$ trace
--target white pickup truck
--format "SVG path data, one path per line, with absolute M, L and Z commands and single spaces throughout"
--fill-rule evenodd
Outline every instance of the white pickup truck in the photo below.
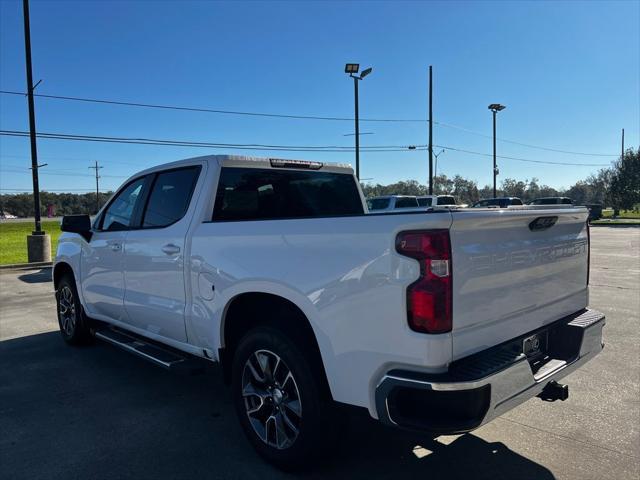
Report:
M 250 442 L 265 459 L 285 469 L 305 466 L 334 443 L 343 404 L 361 408 L 385 424 L 439 434 L 469 432 L 532 397 L 566 399 L 568 387 L 556 382 L 601 351 L 604 315 L 588 308 L 589 234 L 586 209 L 566 205 L 496 209 L 447 209 L 395 214 L 370 214 L 350 166 L 313 162 L 228 156 L 206 156 L 155 167 L 136 174 L 115 193 L 91 224 L 88 216 L 65 216 L 53 272 L 60 330 L 67 343 L 78 344 L 98 337 L 171 370 L 187 370 L 201 362 L 219 362 L 231 389 L 239 421 Z

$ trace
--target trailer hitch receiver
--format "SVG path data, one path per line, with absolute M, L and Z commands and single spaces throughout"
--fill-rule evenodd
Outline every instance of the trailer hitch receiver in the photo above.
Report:
M 551 402 L 558 400 L 564 401 L 568 399 L 569 395 L 569 390 L 568 385 L 559 383 L 555 381 L 550 381 L 544 388 L 542 392 L 537 396 L 543 400 Z

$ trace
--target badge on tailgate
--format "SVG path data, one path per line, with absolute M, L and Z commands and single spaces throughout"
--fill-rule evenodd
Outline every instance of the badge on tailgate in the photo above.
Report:
M 547 216 L 543 217 L 539 217 L 535 219 L 529 223 L 529 229 L 532 231 L 538 231 L 545 230 L 552 227 L 557 222 L 558 218 L 557 216 Z

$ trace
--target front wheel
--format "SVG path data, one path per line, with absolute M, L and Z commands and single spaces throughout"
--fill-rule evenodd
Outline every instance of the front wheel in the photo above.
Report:
M 63 338 L 68 344 L 77 345 L 90 343 L 91 337 L 87 319 L 83 312 L 73 277 L 69 275 L 65 275 L 60 281 L 56 293 L 57 309 L 57 313 L 60 331 Z
M 315 460 L 331 446 L 336 443 L 337 438 L 331 438 L 335 427 L 332 418 L 333 405 L 322 392 L 316 370 L 293 341 L 276 329 L 261 327 L 251 331 L 241 340 L 235 353 L 232 368 L 232 384 L 234 405 L 245 434 L 259 454 L 269 462 L 285 470 L 295 470 L 312 465 Z

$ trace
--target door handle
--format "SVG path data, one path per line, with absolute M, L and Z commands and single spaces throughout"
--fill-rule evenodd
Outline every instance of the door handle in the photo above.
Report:
M 172 244 L 167 244 L 162 247 L 162 251 L 166 254 L 169 255 L 174 255 L 180 252 L 180 247 L 176 245 Z
M 120 251 L 122 247 L 120 243 L 114 243 L 110 244 L 111 251 Z

